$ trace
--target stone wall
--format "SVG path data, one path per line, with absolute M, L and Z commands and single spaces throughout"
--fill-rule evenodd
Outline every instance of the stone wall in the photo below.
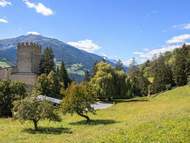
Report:
M 17 49 L 17 58 L 16 67 L 7 68 L 3 69 L 0 69 L 0 79 L 4 79 L 5 80 L 7 79 L 19 81 L 26 83 L 26 84 L 31 86 L 35 84 L 37 77 L 37 73 L 39 73 L 40 60 L 41 56 L 41 48 L 38 44 L 32 43 L 19 43 Z
M 31 70 L 32 66 L 31 61 L 31 52 L 29 47 L 27 47 L 23 44 L 22 44 L 18 46 L 17 49 L 17 62 L 16 67 L 17 65 L 17 71 L 18 73 L 23 72 L 27 73 L 28 71 L 28 73 L 32 72 Z
M 11 74 L 10 77 L 11 80 L 19 81 L 25 83 L 26 85 L 33 86 L 35 84 L 37 77 L 37 75 L 33 74 L 29 74 L 21 73 L 23 74 L 19 73 L 15 73 L 17 74 Z
M 41 55 L 41 47 L 39 45 L 32 43 L 22 43 L 18 45 L 17 50 L 17 73 L 37 73 L 39 72 L 39 68 Z
M 5 80 L 9 79 L 12 71 L 12 68 L 3 68 L 1 69 L 0 70 L 0 79 Z

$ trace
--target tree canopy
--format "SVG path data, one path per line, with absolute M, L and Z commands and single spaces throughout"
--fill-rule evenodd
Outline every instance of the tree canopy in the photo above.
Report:
M 20 82 L 7 80 L 0 80 L 0 117 L 11 117 L 12 115 L 13 102 L 16 100 L 23 99 L 26 95 L 26 93 L 25 84 Z
M 26 98 L 15 102 L 14 105 L 13 112 L 14 110 L 14 118 L 23 121 L 27 120 L 32 121 L 34 125 L 34 129 L 37 130 L 38 130 L 38 122 L 41 120 L 47 119 L 53 121 L 61 121 L 61 119 L 57 112 L 55 107 L 50 103 L 44 100 L 45 101 L 40 100 L 35 96 L 31 96 L 33 97 L 28 97 Z
M 76 83 L 72 83 L 68 88 L 66 91 L 66 95 L 63 101 L 62 106 L 62 111 L 64 114 L 68 113 L 72 114 L 76 113 L 77 114 L 80 116 L 85 118 L 88 124 L 90 122 L 90 118 L 87 115 L 88 112 L 95 114 L 95 110 L 94 109 L 91 105 L 91 104 L 95 103 L 96 99 L 93 93 L 93 89 L 92 91 L 90 85 L 86 83 L 82 83 L 77 85 Z

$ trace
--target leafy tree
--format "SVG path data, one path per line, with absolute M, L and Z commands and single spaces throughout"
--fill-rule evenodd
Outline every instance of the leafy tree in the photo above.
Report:
M 155 63 L 154 67 L 153 68 L 154 74 L 154 78 L 152 86 L 153 90 L 153 93 L 157 93 L 163 91 L 167 89 L 170 89 L 174 84 L 172 71 L 170 66 L 166 64 L 165 65 L 165 60 L 163 56 L 160 56 Z
M 127 74 L 121 69 L 116 69 L 118 68 L 114 69 L 113 70 L 113 74 L 112 72 L 113 80 L 113 90 L 114 88 L 113 98 L 128 98 L 128 97 L 127 93 L 129 89 L 128 90 L 126 81 L 127 77 Z
M 51 71 L 48 75 L 45 74 L 41 74 L 38 78 L 35 86 L 35 90 L 37 90 L 39 94 L 44 95 L 49 97 L 58 98 L 62 98 L 61 94 L 60 96 L 61 83 L 60 85 L 59 80 L 55 72 L 53 71 Z
M 26 96 L 26 92 L 25 85 L 24 83 L 13 81 L 7 80 L 3 80 L 1 81 L 0 82 L 0 117 L 4 116 L 5 117 L 11 117 L 12 115 L 13 101 L 24 98 Z
M 127 75 L 124 71 L 124 70 L 114 67 L 116 68 L 114 68 L 109 64 L 105 62 L 101 61 L 102 62 L 97 63 L 95 68 L 93 69 L 96 69 L 96 73 L 94 75 L 91 79 L 90 82 L 96 92 L 98 98 L 102 100 L 110 100 L 114 98 L 128 98 L 132 96 L 132 94 L 130 93 L 132 90 L 128 88 L 133 86 L 129 85 L 132 83 L 127 80 Z M 130 91 L 130 92 L 128 91 L 129 89 Z
M 18 119 L 22 121 L 28 120 L 33 122 L 35 131 L 36 130 L 38 130 L 38 122 L 41 120 L 47 119 L 53 121 L 59 121 L 61 120 L 57 112 L 55 107 L 50 103 L 46 101 L 42 101 L 33 96 L 26 98 L 22 100 L 16 101 L 14 104 L 14 109 L 13 107 L 14 114 L 14 118 Z
M 97 97 L 102 100 L 103 100 L 107 99 L 106 100 L 110 99 L 109 100 L 113 97 L 115 92 L 114 91 L 113 76 L 112 72 L 113 70 L 111 65 L 105 62 L 101 61 L 102 62 L 97 63 L 95 68 L 93 69 L 96 69 L 96 73 L 95 74 L 92 78 L 90 82 L 93 86 L 95 91 L 96 91 Z
M 130 78 L 131 87 L 131 91 L 133 91 L 133 95 L 138 96 L 147 96 L 148 94 L 148 88 L 149 84 L 150 84 L 148 80 L 143 74 L 137 66 L 134 66 L 130 67 L 128 74 L 129 80 Z
M 63 98 L 66 96 L 66 90 L 63 83 L 61 83 L 60 86 L 60 97 Z
M 40 94 L 44 95 L 49 96 L 50 91 L 49 90 L 49 81 L 46 74 L 40 74 L 42 75 L 38 76 L 37 81 L 35 85 L 34 91 L 35 89 L 36 91 L 37 92 Z
M 40 72 L 41 74 L 44 73 L 47 75 L 48 74 L 52 71 L 55 71 L 55 69 L 54 56 L 52 48 L 46 48 L 44 51 L 44 52 L 41 58 L 40 67 Z
M 48 96 L 56 98 L 61 98 L 60 95 L 60 90 L 61 86 L 60 88 L 60 83 L 58 78 L 55 72 L 51 71 L 48 75 L 47 77 L 49 85 L 48 86 L 49 90 L 48 88 L 49 91 Z
M 78 85 L 74 83 L 72 83 L 68 88 L 66 91 L 66 95 L 63 101 L 62 106 L 62 110 L 64 114 L 68 113 L 73 114 L 75 113 L 79 115 L 80 116 L 85 118 L 88 124 L 90 122 L 90 118 L 87 115 L 88 112 L 95 114 L 95 110 L 94 109 L 91 105 L 91 104 L 95 103 L 95 99 L 96 99 L 93 93 L 93 91 L 89 84 L 85 83 L 82 83 Z
M 64 83 L 64 85 L 65 89 L 66 89 L 71 81 L 69 77 L 66 69 L 63 61 L 62 60 L 60 68 L 57 73 L 58 73 L 58 75 L 60 82 Z
M 135 89 L 134 85 L 130 79 L 128 78 L 126 78 L 125 82 L 126 80 L 126 89 L 127 93 L 126 94 L 127 98 L 133 98 L 135 95 Z

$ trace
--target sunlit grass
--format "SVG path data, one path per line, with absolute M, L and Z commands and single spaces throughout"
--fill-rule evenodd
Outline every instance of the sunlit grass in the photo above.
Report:
M 103 110 L 97 111 L 97 115 L 89 115 L 94 121 L 90 125 L 86 125 L 80 120 L 84 120 L 77 116 L 72 116 L 68 115 L 63 117 L 63 121 L 59 123 L 44 121 L 40 122 L 39 126 L 42 127 L 42 131 L 34 132 L 28 128 L 33 128 L 32 123 L 28 122 L 22 125 L 20 122 L 9 119 L 0 119 L 0 143 L 95 143 L 127 143 L 125 142 L 134 143 L 189 143 L 190 139 L 190 87 L 186 86 L 169 91 L 157 96 L 148 98 L 148 100 L 144 98 L 132 101 L 119 102 L 110 108 Z

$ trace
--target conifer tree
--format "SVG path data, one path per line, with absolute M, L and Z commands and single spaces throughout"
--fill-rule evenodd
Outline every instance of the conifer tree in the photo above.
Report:
M 61 83 L 62 82 L 64 85 L 65 89 L 66 89 L 71 81 L 69 77 L 66 69 L 63 61 L 62 60 L 60 68 L 58 72 L 58 76 Z
M 91 76 L 89 71 L 87 69 L 85 72 L 84 81 L 90 81 Z
M 172 72 L 171 67 L 166 64 L 165 65 L 164 57 L 162 56 L 160 56 L 156 61 L 153 67 L 154 78 L 153 83 L 153 93 L 157 93 L 165 90 L 172 87 L 174 85 L 173 76 Z
M 52 71 L 55 71 L 55 69 L 54 56 L 52 48 L 46 48 L 44 51 L 44 52 L 41 58 L 40 67 L 40 72 L 41 74 L 44 73 L 47 75 Z
M 188 78 L 187 71 L 187 63 L 186 54 L 184 53 L 185 51 L 183 48 L 181 49 L 177 49 L 175 53 L 175 61 L 173 67 L 174 78 L 177 86 L 182 86 L 186 84 L 187 84 L 187 76 Z
M 125 71 L 124 66 L 121 60 L 118 60 L 116 64 L 116 68 L 115 66 L 116 70 L 121 70 Z

